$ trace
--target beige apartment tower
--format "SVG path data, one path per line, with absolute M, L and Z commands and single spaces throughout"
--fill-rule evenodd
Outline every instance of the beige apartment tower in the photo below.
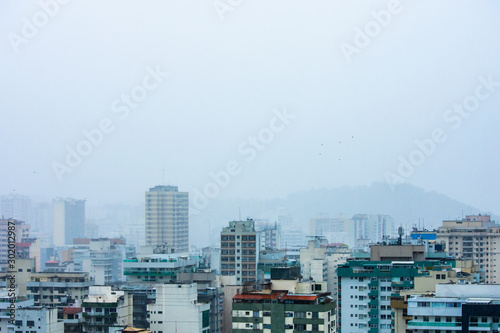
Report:
M 500 284 L 500 226 L 491 221 L 489 215 L 470 215 L 461 220 L 447 220 L 443 221 L 443 226 L 438 228 L 437 237 L 437 241 L 445 241 L 449 253 L 458 259 L 467 260 L 473 260 L 478 270 L 484 277 L 484 283 L 489 284 Z
M 159 185 L 149 189 L 145 194 L 145 244 L 154 246 L 168 244 L 172 246 L 175 252 L 185 252 L 189 250 L 188 196 L 188 192 L 179 192 L 177 186 L 163 186 Z
M 229 221 L 229 227 L 222 228 L 221 234 L 221 276 L 235 276 L 237 286 L 247 283 L 255 283 L 257 279 L 257 267 L 260 244 L 260 239 L 258 234 L 255 229 L 255 223 L 251 218 L 244 221 Z

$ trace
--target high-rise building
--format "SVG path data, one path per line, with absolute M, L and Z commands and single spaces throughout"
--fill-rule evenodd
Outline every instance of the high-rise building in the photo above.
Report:
M 248 219 L 245 221 L 233 221 L 229 222 L 229 227 L 222 228 L 221 237 L 221 276 L 235 276 L 236 280 L 236 284 L 240 285 L 249 282 L 255 282 L 257 279 L 257 267 L 259 251 L 259 239 L 258 234 L 255 229 L 255 225 L 253 219 Z
M 484 283 L 489 284 L 500 284 L 500 273 L 496 273 L 497 262 L 500 262 L 500 225 L 496 225 L 490 220 L 490 216 L 486 215 L 477 215 L 475 216 L 466 216 L 466 218 L 461 220 L 450 220 L 443 221 L 443 226 L 438 228 L 437 237 L 437 241 L 445 241 L 445 246 L 449 253 L 457 258 L 465 260 L 473 260 L 484 277 Z
M 69 199 L 57 199 L 53 201 L 53 242 L 55 246 L 63 246 L 66 244 L 72 244 L 74 238 L 81 238 L 85 237 L 85 200 L 78 200 L 67 198 Z
M 419 278 L 434 275 L 436 279 L 430 279 L 425 282 L 421 281 L 424 285 L 419 289 L 432 290 L 435 282 L 448 281 L 453 275 L 447 271 L 456 265 L 454 259 L 443 258 L 426 259 L 425 245 L 371 245 L 370 250 L 370 260 L 349 260 L 344 264 L 339 265 L 337 269 L 338 279 L 338 303 L 339 323 L 338 332 L 345 333 L 367 332 L 372 333 L 389 333 L 393 330 L 392 301 L 400 298 L 401 294 L 414 289 Z
M 8 260 L 10 259 L 14 259 L 14 249 L 11 248 L 9 252 L 9 238 L 10 236 L 10 241 L 14 240 L 16 242 L 22 242 L 23 239 L 29 238 L 30 234 L 30 226 L 21 221 L 13 219 L 9 220 L 5 219 L 0 219 L 0 271 L 7 268 Z M 9 231 L 15 231 L 15 240 L 9 233 Z
M 167 244 L 174 247 L 174 252 L 182 252 L 189 251 L 189 243 L 188 192 L 179 192 L 177 186 L 161 186 L 159 185 L 149 189 L 145 195 L 145 241 L 146 245 L 162 245 Z
M 0 198 L 0 216 L 6 219 L 15 219 L 23 221 L 30 225 L 31 221 L 31 207 L 32 209 L 31 199 L 27 196 L 16 194 L 11 194 L 7 195 L 2 195 Z
M 388 215 L 376 214 L 357 214 L 352 217 L 354 228 L 354 242 L 356 246 L 362 246 L 366 243 L 383 241 L 385 237 L 393 236 L 394 226 L 394 219 Z
M 263 228 L 259 230 L 261 239 L 261 245 L 260 250 L 280 249 L 279 248 L 281 244 L 280 235 L 280 229 L 277 223 L 275 223 L 274 226 L 265 225 Z

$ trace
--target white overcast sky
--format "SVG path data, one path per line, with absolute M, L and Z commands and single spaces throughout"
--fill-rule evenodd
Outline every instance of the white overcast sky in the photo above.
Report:
M 407 158 L 418 148 L 414 141 L 428 139 L 435 128 L 441 128 L 447 137 L 404 181 L 429 190 L 433 190 L 485 210 L 499 213 L 500 89 L 499 84 L 456 129 L 442 117 L 448 109 L 474 95 L 482 76 L 500 83 L 500 3 L 496 1 L 401 1 L 387 23 L 348 62 L 341 49 L 342 42 L 353 45 L 357 30 L 375 26 L 373 13 L 390 8 L 389 1 L 240 1 L 221 20 L 211 1 L 104 1 L 74 0 L 64 5 L 15 49 L 12 40 L 30 32 L 26 25 L 35 18 L 44 21 L 39 1 L 4 0 L 0 2 L 0 113 L 0 194 L 17 193 L 44 197 L 69 196 L 87 199 L 89 203 L 142 201 L 146 189 L 162 182 L 162 168 L 166 182 L 186 191 L 201 190 L 210 180 L 210 173 L 224 169 L 230 160 L 238 161 L 241 170 L 220 193 L 219 198 L 247 197 L 260 198 L 282 197 L 294 191 L 325 187 L 334 188 L 345 185 L 365 185 L 384 180 L 387 172 L 397 173 L 400 157 Z M 65 163 L 67 145 L 73 149 L 85 138 L 81 131 L 94 129 L 107 117 L 115 128 L 103 137 L 102 143 L 59 181 L 53 170 L 53 162 Z M 268 126 L 276 108 L 285 108 L 296 117 L 250 162 L 236 148 Z M 112 108 L 113 102 L 142 83 L 148 68 L 165 70 L 169 74 L 124 120 Z

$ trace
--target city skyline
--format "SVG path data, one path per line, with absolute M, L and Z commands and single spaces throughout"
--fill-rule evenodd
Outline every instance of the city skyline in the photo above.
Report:
M 91 2 L 75 2 L 48 9 L 35 2 L 4 1 L 0 6 L 0 30 L 5 37 L 0 44 L 4 60 L 1 66 L 4 111 L 0 128 L 3 138 L 0 147 L 5 164 L 0 165 L 0 193 L 87 198 L 89 204 L 109 201 L 134 202 L 141 200 L 140 190 L 159 183 L 177 184 L 195 197 L 198 191 L 207 199 L 278 198 L 303 190 L 384 183 L 389 188 L 399 182 L 442 193 L 485 211 L 499 211 L 500 203 L 495 193 L 498 140 L 497 133 L 500 73 L 497 60 L 500 52 L 497 40 L 499 4 L 492 2 L 393 2 L 374 1 L 363 3 L 318 1 L 315 5 L 294 1 L 242 5 L 220 12 L 210 2 L 120 3 L 120 15 L 116 15 L 116 2 L 98 6 Z M 46 15 L 47 23 L 32 20 Z M 108 27 L 109 20 L 117 24 L 113 30 Z M 83 17 L 95 17 L 92 23 Z M 303 24 L 297 25 L 297 14 Z

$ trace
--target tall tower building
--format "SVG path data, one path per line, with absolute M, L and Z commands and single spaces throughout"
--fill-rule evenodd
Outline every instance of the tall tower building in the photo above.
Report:
M 188 196 L 188 192 L 179 192 L 177 186 L 163 186 L 159 185 L 149 189 L 145 195 L 145 238 L 146 245 L 162 245 L 166 243 L 173 246 L 175 252 L 184 252 L 189 251 L 189 228 L 188 209 L 189 203 Z
M 467 260 L 473 260 L 478 267 L 480 274 L 484 275 L 484 283 L 489 284 L 500 284 L 500 272 L 497 273 L 497 267 L 500 267 L 500 225 L 496 224 L 491 220 L 489 215 L 470 215 L 461 220 L 444 220 L 442 226 L 438 228 L 437 237 L 437 241 L 445 241 L 448 252 L 457 258 Z
M 236 276 L 236 284 L 241 285 L 248 282 L 255 282 L 257 279 L 257 267 L 260 244 L 259 233 L 256 232 L 254 222 L 251 218 L 244 221 L 233 221 L 229 222 L 229 227 L 222 228 L 221 237 L 221 275 L 226 276 Z
M 0 210 L 1 216 L 6 219 L 16 219 L 24 222 L 30 225 L 31 221 L 31 212 L 32 206 L 31 199 L 27 196 L 15 194 L 9 194 L 0 196 Z
M 78 200 L 67 198 L 69 199 L 57 199 L 53 201 L 53 242 L 55 246 L 62 246 L 66 244 L 72 244 L 74 238 L 85 238 L 85 200 Z

